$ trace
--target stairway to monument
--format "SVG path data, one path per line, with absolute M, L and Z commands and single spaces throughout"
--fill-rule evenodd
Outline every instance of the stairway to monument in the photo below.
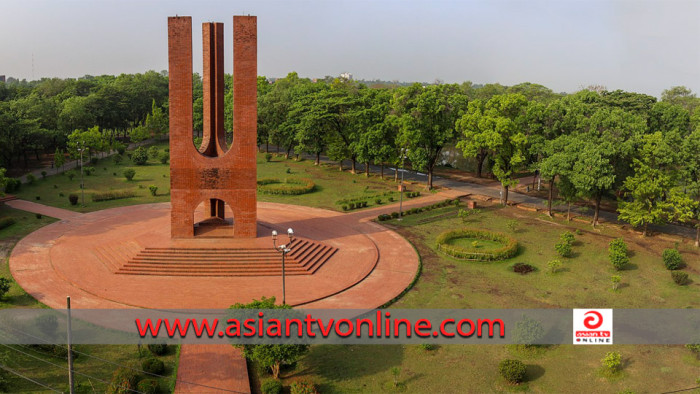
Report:
M 225 247 L 215 248 L 147 247 L 137 253 L 116 270 L 116 274 L 139 275 L 195 276 L 279 276 L 282 272 L 282 255 L 271 248 L 229 248 Z M 292 251 L 285 258 L 285 275 L 311 275 L 335 254 L 337 248 L 306 239 L 296 239 L 291 246 Z

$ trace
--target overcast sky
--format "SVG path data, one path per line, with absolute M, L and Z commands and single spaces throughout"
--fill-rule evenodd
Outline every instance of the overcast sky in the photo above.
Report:
M 258 16 L 258 74 L 279 78 L 294 70 L 304 77 L 336 76 L 346 71 L 361 79 L 462 82 L 514 84 L 525 82 L 539 83 L 559 92 L 571 92 L 592 84 L 604 85 L 610 90 L 621 89 L 659 96 L 664 89 L 683 84 L 696 92 L 700 90 L 700 1 L 683 0 L 621 1 L 492 1 L 389 1 L 293 1 L 236 1 L 99 0 L 81 1 L 49 0 L 0 0 L 0 74 L 22 79 L 129 73 L 167 69 L 167 16 L 188 15 L 193 16 L 194 71 L 201 71 L 201 22 L 216 21 L 225 22 L 226 71 L 232 71 L 232 15 L 249 14 Z

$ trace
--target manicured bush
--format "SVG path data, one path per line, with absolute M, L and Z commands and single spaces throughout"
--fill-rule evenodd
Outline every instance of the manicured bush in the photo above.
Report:
M 610 242 L 608 252 L 609 250 L 609 259 L 611 263 L 616 270 L 622 270 L 629 262 L 629 258 L 627 254 L 627 245 L 621 237 Z
M 617 275 L 613 275 L 612 277 L 611 275 L 612 290 L 615 291 L 619 288 L 619 284 L 621 283 L 621 276 Z
M 148 344 L 147 346 L 150 352 L 155 355 L 160 356 L 158 355 L 163 355 L 167 353 L 167 345 L 163 344 Z
M 570 243 L 563 241 L 561 241 L 556 244 L 555 245 L 555 249 L 560 256 L 563 257 L 570 257 L 572 254 L 572 247 Z
M 513 272 L 518 273 L 522 275 L 524 275 L 528 273 L 536 271 L 535 267 L 529 264 L 520 262 L 515 264 L 512 267 Z
M 128 198 L 135 197 L 136 193 L 132 190 L 117 190 L 113 191 L 99 193 L 94 193 L 90 196 L 93 202 L 97 202 L 113 200 Z
M 393 211 L 390 215 L 392 219 L 395 219 L 399 217 L 399 212 Z
M 37 213 L 36 212 L 35 217 L 38 219 L 42 219 L 43 216 L 41 215 L 43 214 Z
M 380 198 L 375 198 L 375 205 L 376 203 L 378 205 L 382 203 L 382 199 Z
M 305 178 L 288 178 L 283 181 L 276 178 L 265 178 L 257 181 L 258 186 L 258 190 L 261 194 L 280 195 L 299 195 L 312 192 L 315 188 L 315 184 L 311 179 Z
M 68 198 L 71 205 L 77 205 L 79 197 L 75 194 L 69 194 Z
M 283 386 L 280 380 L 276 379 L 269 379 L 262 382 L 261 387 L 261 394 L 280 394 L 283 390 Z
M 558 272 L 558 271 L 562 264 L 560 260 L 556 259 L 552 260 L 550 260 L 547 264 L 547 265 L 549 269 L 550 273 L 554 274 L 554 273 Z
M 312 382 L 305 380 L 299 380 L 301 381 L 296 381 L 291 384 L 290 389 L 290 394 L 317 394 L 318 392 L 316 385 Z
M 157 158 L 158 158 L 160 152 L 157 146 L 151 146 L 147 151 L 149 157 L 154 159 Z
M 437 347 L 438 346 L 434 344 L 424 343 L 419 345 L 420 349 L 427 351 L 431 351 L 436 349 Z
M 47 172 L 45 171 L 41 171 L 42 178 L 46 178 L 47 174 Z
M 72 181 L 76 175 L 76 172 L 74 170 L 70 170 L 65 173 L 68 178 Z
M 349 209 L 348 205 L 342 205 L 342 209 L 343 211 L 347 211 Z
M 510 220 L 506 223 L 506 227 L 512 232 L 516 232 L 518 228 L 519 222 L 516 220 Z
M 113 157 L 113 162 L 116 164 L 120 164 L 123 160 L 123 156 L 120 154 L 118 154 Z
M 672 271 L 671 274 L 673 280 L 676 284 L 681 286 L 685 285 L 689 282 L 689 278 L 687 273 L 680 271 Z
M 499 372 L 502 377 L 508 382 L 513 384 L 517 384 L 523 382 L 525 378 L 526 373 L 526 369 L 525 364 L 518 360 L 508 359 L 504 359 L 499 364 Z
M 83 170 L 85 174 L 85 175 L 90 176 L 94 171 L 95 173 L 95 168 L 93 167 L 84 167 Z
M 607 352 L 604 358 L 601 360 L 604 370 L 610 373 L 615 373 L 620 371 L 622 366 L 622 361 L 621 356 L 619 352 L 614 351 L 612 352 Z
M 382 214 L 378 215 L 378 221 L 383 221 L 390 220 L 392 218 L 391 215 L 387 214 Z
M 139 393 L 150 394 L 155 394 L 160 392 L 159 382 L 155 379 L 147 378 L 148 379 L 143 379 L 138 382 L 137 386 L 137 390 Z
M 19 179 L 13 178 L 7 178 L 7 180 L 5 186 L 5 192 L 8 193 L 13 193 L 20 190 L 21 186 L 21 182 Z
M 125 170 L 124 169 L 123 174 L 127 181 L 132 181 L 136 173 L 134 169 L 129 168 Z
M 568 231 L 564 231 L 560 236 L 560 241 L 565 242 L 571 244 L 573 244 L 575 240 L 575 238 L 574 234 Z
M 136 384 L 138 377 L 135 371 L 129 368 L 123 367 L 118 367 L 113 374 L 111 381 L 107 389 L 107 393 L 114 394 L 125 394 L 133 392 L 137 389 Z
M 458 259 L 482 261 L 490 261 L 507 259 L 515 256 L 518 250 L 518 244 L 516 240 L 506 234 L 481 230 L 465 229 L 450 230 L 442 233 L 437 237 L 437 249 L 442 252 Z M 473 238 L 489 240 L 499 242 L 505 244 L 501 247 L 487 252 L 480 252 L 463 248 L 455 245 L 449 245 L 448 241 L 457 238 Z
M 662 256 L 663 262 L 668 270 L 676 270 L 682 268 L 683 262 L 681 255 L 679 251 L 675 249 L 664 249 Z
M 266 153 L 264 156 L 266 162 L 270 162 L 273 156 L 271 153 Z
M 148 373 L 155 374 L 162 374 L 165 368 L 163 361 L 154 357 L 150 357 L 145 359 L 142 363 L 142 370 Z
M 26 175 L 26 179 L 28 184 L 32 184 L 36 181 L 36 177 L 31 173 L 30 173 Z
M 148 154 L 147 150 L 143 147 L 138 147 L 137 149 L 133 151 L 131 158 L 132 162 L 137 165 L 145 165 L 147 162 L 148 158 Z
M 0 277 L 0 299 L 3 299 L 5 295 L 9 292 L 11 283 L 12 283 L 11 280 L 3 277 Z
M 158 158 L 162 165 L 163 164 L 167 164 L 169 160 L 169 153 L 167 152 L 162 152 L 158 157 Z
M 394 202 L 395 200 L 393 196 L 389 196 L 391 197 L 388 197 L 388 201 L 390 202 Z
M 537 345 L 545 334 L 545 331 L 541 322 L 533 318 L 524 315 L 522 319 L 516 322 L 512 331 L 512 337 L 514 342 L 526 348 L 530 348 Z
M 150 193 L 152 196 L 156 196 L 157 194 L 158 187 L 154 185 L 149 185 L 149 189 Z
M 8 227 L 16 223 L 16 221 L 14 218 L 10 217 L 2 217 L 4 218 L 0 218 L 0 230 Z

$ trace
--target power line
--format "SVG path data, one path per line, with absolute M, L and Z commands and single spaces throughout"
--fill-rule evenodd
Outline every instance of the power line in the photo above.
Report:
M 669 394 L 682 392 L 689 391 L 700 388 L 700 386 L 697 386 L 689 388 L 676 390 L 672 391 L 664 392 L 661 394 Z
M 62 393 L 61 391 L 54 388 L 50 386 L 33 379 L 26 376 L 6 366 L 0 364 L 0 368 L 17 376 L 38 385 L 57 393 Z

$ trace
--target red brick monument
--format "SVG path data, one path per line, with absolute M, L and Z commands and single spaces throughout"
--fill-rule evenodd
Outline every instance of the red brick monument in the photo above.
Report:
M 170 118 L 171 234 L 172 238 L 190 238 L 200 235 L 214 233 L 218 236 L 241 238 L 256 238 L 256 213 L 257 86 L 257 21 L 255 16 L 233 16 L 234 65 L 233 70 L 233 127 L 234 137 L 231 146 L 227 146 L 224 130 L 224 72 L 223 23 L 206 23 L 202 24 L 203 42 L 203 143 L 197 150 L 193 144 L 192 27 L 191 17 L 168 17 L 169 81 Z M 205 220 L 194 223 L 194 210 L 204 202 Z M 225 218 L 225 205 L 234 213 L 232 218 Z

